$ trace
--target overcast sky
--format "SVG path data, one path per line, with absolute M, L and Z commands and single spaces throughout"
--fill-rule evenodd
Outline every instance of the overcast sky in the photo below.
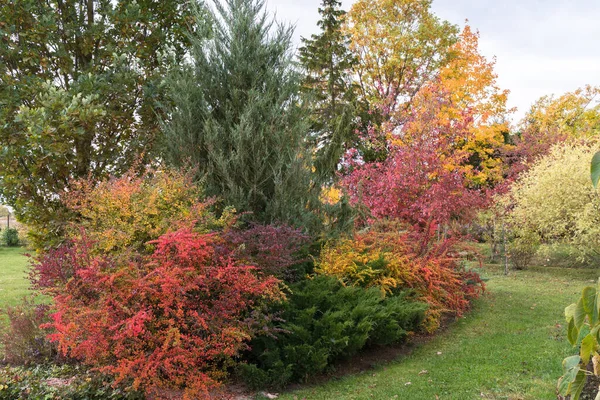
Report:
M 488 58 L 497 56 L 496 70 L 500 87 L 510 89 L 509 106 L 518 108 L 514 121 L 519 120 L 532 103 L 542 95 L 563 93 L 588 84 L 600 86 L 600 0 L 433 0 L 433 11 L 438 17 L 463 26 L 467 18 L 472 27 L 479 30 L 481 35 L 480 46 L 481 52 Z M 319 18 L 317 10 L 321 0 L 267 0 L 268 9 L 277 13 L 277 20 L 288 21 L 296 25 L 296 44 L 300 42 L 299 38 L 319 31 L 316 24 Z M 344 9 L 349 10 L 353 0 L 342 0 Z

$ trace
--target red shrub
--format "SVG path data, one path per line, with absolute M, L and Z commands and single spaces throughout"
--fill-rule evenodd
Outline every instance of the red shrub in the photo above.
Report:
M 33 289 L 43 291 L 47 294 L 53 294 L 60 291 L 77 270 L 84 268 L 89 264 L 91 246 L 74 246 L 66 244 L 55 248 L 49 249 L 37 256 L 30 258 L 31 262 L 31 267 L 29 277 Z M 84 243 L 90 243 L 88 239 L 84 238 Z
M 242 266 L 230 259 L 214 257 L 215 236 L 184 229 L 164 235 L 152 243 L 157 247 L 153 254 L 128 261 L 96 255 L 83 259 L 81 255 L 88 254 L 92 244 L 85 238 L 74 242 L 67 254 L 75 254 L 75 263 L 84 266 L 77 269 L 62 291 L 54 298 L 57 311 L 50 326 L 56 331 L 50 338 L 58 343 L 60 351 L 116 376 L 116 383 L 132 379 L 133 386 L 155 394 L 166 388 L 184 388 L 187 399 L 206 394 L 209 388 L 216 386 L 226 362 L 247 347 L 246 342 L 254 331 L 250 322 L 251 310 L 264 300 L 280 297 L 276 278 L 262 278 L 253 273 L 254 267 Z
M 289 280 L 297 279 L 297 271 L 291 270 L 291 267 L 307 261 L 305 248 L 309 241 L 309 237 L 300 230 L 286 225 L 262 225 L 254 224 L 248 229 L 242 230 L 238 229 L 230 230 L 223 235 L 225 253 L 241 262 L 255 266 L 266 274 Z

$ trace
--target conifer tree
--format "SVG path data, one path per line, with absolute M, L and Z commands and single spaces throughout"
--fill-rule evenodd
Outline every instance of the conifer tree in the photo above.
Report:
M 352 138 L 355 124 L 354 117 L 356 113 L 356 98 L 354 94 L 354 85 L 351 79 L 350 72 L 355 60 L 348 50 L 349 40 L 342 30 L 345 13 L 341 8 L 341 2 L 337 0 L 323 0 L 319 9 L 321 18 L 317 25 L 321 28 L 320 34 L 313 34 L 310 39 L 302 38 L 303 46 L 299 50 L 299 57 L 306 75 L 303 82 L 303 92 L 306 96 L 306 102 L 312 114 L 312 129 L 315 141 L 318 149 L 316 157 L 316 168 L 322 178 L 330 177 L 335 172 L 346 142 Z
M 260 222 L 286 222 L 299 226 L 311 226 L 315 219 L 314 214 L 309 211 L 318 201 L 318 188 L 311 176 L 311 154 L 307 145 L 309 123 L 305 110 L 299 106 L 300 77 L 292 62 L 291 46 L 292 28 L 278 24 L 264 11 L 264 2 L 259 0 L 228 0 L 217 2 L 213 11 L 213 26 L 210 36 L 196 35 L 193 39 L 192 63 L 170 78 L 175 107 L 167 111 L 171 119 L 164 125 L 165 161 L 174 167 L 189 167 L 195 170 L 203 184 L 207 195 L 219 197 L 224 205 L 234 206 L 238 212 L 251 212 L 254 219 Z

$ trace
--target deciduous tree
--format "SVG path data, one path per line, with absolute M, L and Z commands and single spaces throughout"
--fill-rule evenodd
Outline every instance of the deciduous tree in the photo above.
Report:
M 64 222 L 69 217 L 57 194 L 69 189 L 72 178 L 88 178 L 99 179 L 128 170 L 133 162 L 148 155 L 159 125 L 153 106 L 165 96 L 160 84 L 170 64 L 181 59 L 187 47 L 186 31 L 191 11 L 187 0 L 141 0 L 135 1 L 87 0 L 12 1 L 0 0 L 0 194 L 15 210 L 18 218 L 32 227 L 38 247 L 48 238 L 60 235 Z
M 407 108 L 413 98 L 423 85 L 434 77 L 442 66 L 446 65 L 453 57 L 450 47 L 457 41 L 458 28 L 446 21 L 441 21 L 430 10 L 432 0 L 360 0 L 354 3 L 346 19 L 345 32 L 350 36 L 350 49 L 357 59 L 354 71 L 364 97 L 376 105 L 382 104 L 391 109 Z

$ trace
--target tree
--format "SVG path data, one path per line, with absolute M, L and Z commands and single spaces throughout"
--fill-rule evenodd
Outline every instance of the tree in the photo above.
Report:
M 557 134 L 565 134 L 572 137 L 591 137 L 600 133 L 600 88 L 588 85 L 571 92 L 566 93 L 558 97 L 550 96 L 543 96 L 534 103 L 521 123 L 521 130 L 530 131 L 539 136 Z
M 450 61 L 453 55 L 449 48 L 457 41 L 458 28 L 446 21 L 441 21 L 430 12 L 431 0 L 358 0 L 351 8 L 346 19 L 345 32 L 350 36 L 350 49 L 357 59 L 357 63 L 354 69 L 363 96 L 374 104 L 392 110 L 408 107 L 412 99 L 424 84 L 432 79 L 440 69 Z
M 398 140 L 394 133 L 400 130 L 388 122 L 384 136 L 387 138 L 386 147 L 390 155 L 382 162 L 365 162 L 361 158 L 348 160 L 351 172 L 345 176 L 342 182 L 350 196 L 352 203 L 365 206 L 374 219 L 397 219 L 425 231 L 434 230 L 457 219 L 468 220 L 474 216 L 474 212 L 485 202 L 481 192 L 468 187 L 466 170 L 456 167 L 462 165 L 467 155 L 465 151 L 456 148 L 457 141 L 467 135 L 471 118 L 441 121 L 438 117 L 447 105 L 447 96 L 433 96 L 427 103 L 418 103 L 422 107 L 418 112 L 412 113 L 402 126 L 402 131 L 413 139 L 406 141 Z
M 351 78 L 351 71 L 355 61 L 348 48 L 349 42 L 348 35 L 343 32 L 342 28 L 346 14 L 340 7 L 342 2 L 336 0 L 323 0 L 319 9 L 321 18 L 317 25 L 322 29 L 319 34 L 313 34 L 310 39 L 302 38 L 303 46 L 299 50 L 299 58 L 306 75 L 303 82 L 302 89 L 312 116 L 312 128 L 317 146 L 316 163 L 316 168 L 319 173 L 326 178 L 330 178 L 336 171 L 346 143 L 354 137 L 355 121 L 355 104 L 357 100 L 355 94 L 356 85 Z
M 255 220 L 268 223 L 276 221 L 287 222 L 297 226 L 310 226 L 315 221 L 310 209 L 318 199 L 311 173 L 311 154 L 307 146 L 309 123 L 306 113 L 299 105 L 300 75 L 295 71 L 290 52 L 292 28 L 275 24 L 264 11 L 264 2 L 251 0 L 228 0 L 223 3 L 217 2 L 213 17 L 215 23 L 211 37 L 198 35 L 194 38 L 191 64 L 186 66 L 170 79 L 175 107 L 168 110 L 171 120 L 165 124 L 165 160 L 170 166 L 193 168 L 205 186 L 207 195 L 219 197 L 225 205 L 231 205 L 241 212 L 251 212 Z
M 498 87 L 494 70 L 495 60 L 489 61 L 479 53 L 479 34 L 466 25 L 455 44 L 449 50 L 454 56 L 445 66 L 441 67 L 436 77 L 424 85 L 414 98 L 410 112 L 413 120 L 421 120 L 428 123 L 426 128 L 411 132 L 403 128 L 401 135 L 395 135 L 402 141 L 411 140 L 413 135 L 428 134 L 435 129 L 435 125 L 466 124 L 465 134 L 454 138 L 455 144 L 451 147 L 465 152 L 465 159 L 462 164 L 455 167 L 466 170 L 468 184 L 479 187 L 494 185 L 502 181 L 505 169 L 502 157 L 507 148 L 506 138 L 509 131 L 508 116 L 514 110 L 509 110 L 506 104 L 509 92 Z M 402 120 L 407 118 L 406 113 L 398 112 L 391 115 L 392 123 L 400 124 Z M 431 108 L 430 104 L 438 104 L 441 106 Z M 433 109 L 438 115 L 429 115 Z
M 34 229 L 35 245 L 43 245 L 51 238 L 61 236 L 64 221 L 71 218 L 57 195 L 69 190 L 72 179 L 90 177 L 97 180 L 128 170 L 137 159 L 146 162 L 159 126 L 154 106 L 165 97 L 160 83 L 169 65 L 182 59 L 187 47 L 186 29 L 189 21 L 189 5 L 187 0 L 139 0 L 135 2 L 120 0 L 51 0 L 43 2 L 35 0 L 10 1 L 0 0 L 0 170 L 0 195 L 14 208 L 18 218 Z

